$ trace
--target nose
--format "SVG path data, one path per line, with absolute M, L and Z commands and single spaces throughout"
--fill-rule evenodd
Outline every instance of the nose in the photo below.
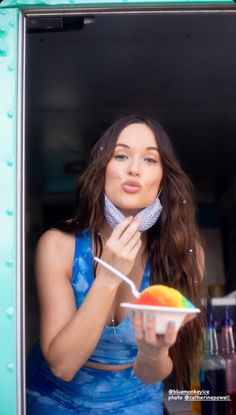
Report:
M 138 159 L 131 159 L 129 166 L 129 175 L 134 176 L 139 176 L 140 174 L 140 164 Z

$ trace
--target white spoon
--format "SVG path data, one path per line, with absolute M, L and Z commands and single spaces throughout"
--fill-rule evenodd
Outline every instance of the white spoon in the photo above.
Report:
M 109 270 L 115 274 L 128 284 L 131 288 L 132 294 L 137 298 L 141 297 L 139 292 L 136 288 L 135 285 L 132 280 L 131 280 L 126 276 L 110 265 L 104 261 L 97 257 L 94 257 L 94 260 Z

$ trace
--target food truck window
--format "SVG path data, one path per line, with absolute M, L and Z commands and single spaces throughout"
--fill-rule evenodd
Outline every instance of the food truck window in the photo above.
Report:
M 144 113 L 159 120 L 165 126 L 171 137 L 182 164 L 196 185 L 199 206 L 198 218 L 202 234 L 206 242 L 206 257 L 210 290 L 224 294 L 235 289 L 236 260 L 235 249 L 236 227 L 234 210 L 236 203 L 236 166 L 235 161 L 236 137 L 236 14 L 232 11 L 217 10 L 175 11 L 129 12 L 97 12 L 81 13 L 74 10 L 73 14 L 59 13 L 29 14 L 27 18 L 26 35 L 26 104 L 25 118 L 26 132 L 25 140 L 26 156 L 26 349 L 27 353 L 38 336 L 38 313 L 33 270 L 34 252 L 37 240 L 44 230 L 56 225 L 57 220 L 69 217 L 73 211 L 73 197 L 76 181 L 86 165 L 91 147 L 105 129 L 114 121 L 125 114 Z

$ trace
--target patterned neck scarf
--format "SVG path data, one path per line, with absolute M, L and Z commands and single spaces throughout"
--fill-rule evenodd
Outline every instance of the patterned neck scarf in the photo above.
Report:
M 140 211 L 136 216 L 138 216 L 142 219 L 139 227 L 139 231 L 142 232 L 146 231 L 154 225 L 158 219 L 160 215 L 162 210 L 162 206 L 158 196 L 151 205 L 149 205 L 145 208 Z M 113 230 L 125 217 L 119 209 L 108 199 L 105 194 L 105 215 L 107 222 Z

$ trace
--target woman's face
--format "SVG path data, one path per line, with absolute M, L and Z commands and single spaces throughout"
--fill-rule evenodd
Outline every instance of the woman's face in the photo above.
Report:
M 152 203 L 157 196 L 163 175 L 163 170 L 160 156 L 154 134 L 151 129 L 146 124 L 140 123 L 133 123 L 123 129 L 117 140 L 113 155 L 106 168 L 105 181 L 105 192 L 108 198 L 126 215 L 134 215 L 136 212 Z

